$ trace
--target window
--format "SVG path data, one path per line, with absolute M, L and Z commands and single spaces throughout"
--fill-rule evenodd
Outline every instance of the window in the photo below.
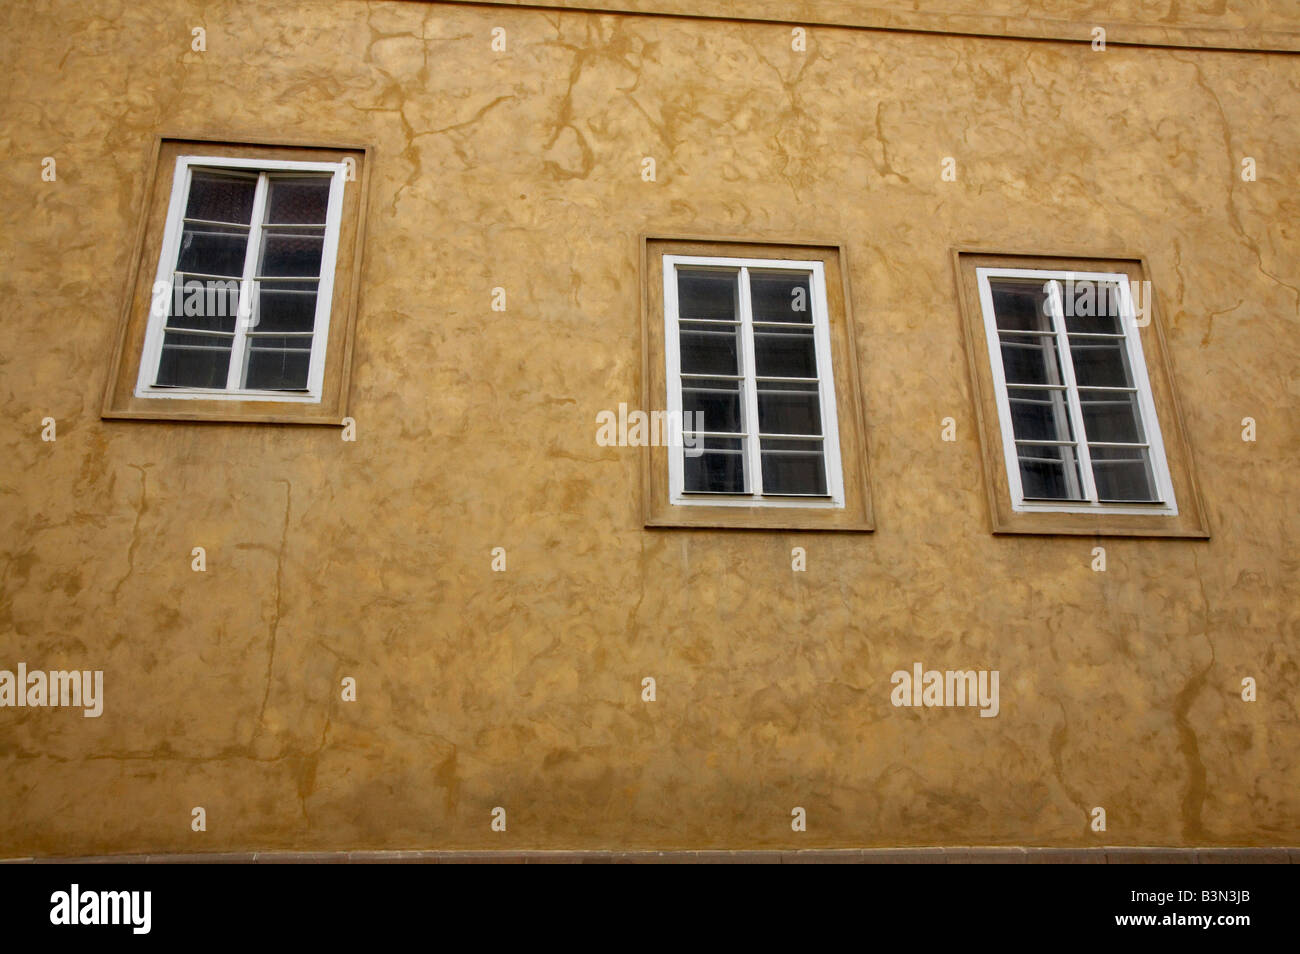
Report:
M 364 152 L 290 147 L 243 147 L 167 140 L 162 146 L 151 209 L 146 211 L 146 236 L 115 375 L 106 402 L 105 416 L 328 422 L 341 421 L 356 270 L 360 211 L 358 172 L 364 169 Z M 138 354 L 132 373 L 122 366 Z
M 137 389 L 139 396 L 237 396 L 249 399 L 319 400 L 345 168 L 335 163 L 297 164 L 183 156 L 178 159 L 170 214 L 154 289 L 156 297 Z
M 1145 512 L 1174 512 L 1178 509 L 1165 462 L 1158 420 L 1152 402 L 1128 278 L 1123 274 L 979 268 L 981 303 L 993 367 L 1014 506 L 1021 510 L 1039 508 L 1071 510 L 1138 506 Z
M 843 506 L 827 320 L 824 272 L 819 262 L 665 256 L 664 261 L 669 412 L 675 417 L 683 411 L 683 447 L 669 457 L 674 504 L 815 505 Z
M 998 528 L 1050 532 L 1165 533 L 1182 535 L 1185 530 L 1203 530 L 1203 523 L 1158 331 L 1149 331 L 1154 314 L 1150 286 L 1140 265 L 1082 260 L 1055 263 L 1042 259 L 959 255 L 959 271 L 974 293 L 974 315 L 967 318 L 973 348 L 985 359 L 974 364 L 977 386 L 986 379 L 990 397 L 985 451 L 1001 445 L 1001 477 L 996 483 L 995 519 L 1011 514 Z M 1167 442 L 1161 424 L 1175 423 L 1174 441 Z M 1142 330 L 1158 361 L 1149 367 Z M 1183 503 L 1191 504 L 1181 523 L 1177 520 Z M 1167 443 L 1175 444 L 1174 453 L 1166 455 Z M 1178 486 L 1188 489 L 1185 502 Z M 1049 515 L 1035 523 L 1033 515 Z
M 652 453 L 652 525 L 870 529 L 863 442 L 856 400 L 856 376 L 838 250 L 745 243 L 649 241 L 647 267 L 652 272 L 655 382 L 653 393 L 647 394 L 647 409 L 666 407 L 669 421 L 680 422 L 681 439 Z

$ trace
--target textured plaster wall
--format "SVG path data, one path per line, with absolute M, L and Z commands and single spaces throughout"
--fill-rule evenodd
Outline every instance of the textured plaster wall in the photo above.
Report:
M 0 351 L 0 665 L 105 670 L 104 716 L 65 709 L 0 709 L 0 855 L 281 848 L 808 847 L 949 844 L 1295 844 L 1300 837 L 1298 524 L 1300 62 L 1295 56 L 1174 51 L 820 29 L 795 54 L 789 27 L 470 6 L 296 0 L 271 3 L 7 3 L 0 15 L 0 202 L 4 344 Z M 351 405 L 359 439 L 344 444 L 337 429 L 101 421 L 99 412 L 153 137 L 164 132 L 372 143 L 375 147 Z M 636 235 L 643 231 L 839 238 L 848 246 L 878 530 L 872 535 L 643 530 L 636 451 L 595 445 L 595 413 L 638 400 L 641 357 Z M 1108 572 L 1090 570 L 1092 538 L 991 536 L 949 251 L 957 243 L 1026 249 L 1143 252 L 1149 257 L 1214 537 L 1207 542 L 1107 539 Z M 889 674 L 913 664 L 1001 670 L 1001 713 L 891 707 Z M 489 831 L 492 807 L 508 809 L 508 832 Z M 489 51 L 492 27 L 507 28 L 508 52 Z M 958 159 L 958 182 L 940 182 L 942 157 Z M 1091 807 L 1106 807 L 1108 831 L 1089 831 Z M 207 573 L 190 571 L 191 547 L 207 548 Z M 58 182 L 41 181 L 41 157 L 57 157 Z M 791 807 L 807 808 L 808 832 L 791 832 Z M 807 548 L 808 572 L 791 573 L 793 545 Z M 358 702 L 340 701 L 342 677 L 358 679 Z M 658 701 L 640 702 L 642 677 L 658 679 Z M 507 287 L 507 312 L 489 310 L 492 287 Z M 1237 176 L 1244 155 L 1258 160 L 1258 182 Z M 1240 700 L 1242 677 L 1258 679 L 1259 701 Z M 207 29 L 207 53 L 189 50 L 193 26 Z M 658 182 L 641 181 L 641 157 L 657 159 Z M 207 832 L 190 831 L 192 807 L 207 809 Z M 44 416 L 58 419 L 57 442 L 39 439 Z M 1242 417 L 1257 420 L 1258 442 L 1240 440 Z M 958 421 L 957 442 L 939 440 L 944 416 Z M 507 548 L 507 572 L 490 571 L 495 546 Z

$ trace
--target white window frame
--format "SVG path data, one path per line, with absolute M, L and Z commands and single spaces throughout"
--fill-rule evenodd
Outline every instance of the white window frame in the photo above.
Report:
M 981 267 L 976 272 L 999 414 L 1005 461 L 1013 506 L 1015 512 L 1098 513 L 1118 513 L 1177 516 L 1177 505 L 1141 343 L 1130 286 L 1130 276 L 1124 273 Z M 1050 286 L 1048 312 L 1053 324 L 1071 425 L 1074 432 L 1085 501 L 1061 501 L 1025 500 L 990 282 L 1000 278 L 1032 279 Z M 1060 285 L 1074 280 L 1117 284 L 1120 292 L 1120 323 L 1138 404 L 1159 503 L 1101 502 L 1098 498 L 1090 460 L 1079 395 L 1065 326 Z
M 669 487 L 671 505 L 824 509 L 844 509 L 845 497 L 839 439 L 839 426 L 832 369 L 828 303 L 823 262 L 816 260 L 781 260 L 726 257 L 667 255 L 662 256 L 665 312 L 665 357 L 667 376 L 667 405 L 671 420 L 682 422 L 678 286 L 677 266 L 734 268 L 738 273 L 738 369 L 742 380 L 741 423 L 747 482 L 753 493 L 739 494 L 684 491 L 684 447 L 669 447 Z M 827 495 L 763 495 L 759 433 L 757 426 L 757 405 L 753 315 L 749 284 L 749 269 L 803 272 L 809 276 L 811 318 L 817 369 Z
M 141 398 L 188 399 L 321 403 L 335 270 L 348 165 L 344 162 L 309 162 L 246 158 L 182 155 L 177 158 L 152 300 L 170 302 L 194 168 L 215 168 L 257 173 L 258 177 L 239 293 L 241 305 L 247 301 L 255 309 L 258 298 L 255 275 L 260 250 L 269 179 L 275 174 L 328 173 L 332 175 L 328 201 L 306 391 L 281 391 L 239 388 L 203 388 L 154 385 L 158 372 L 169 308 L 151 308 L 134 395 Z M 247 333 L 256 323 L 237 316 L 230 360 L 229 381 L 242 372 L 247 346 Z

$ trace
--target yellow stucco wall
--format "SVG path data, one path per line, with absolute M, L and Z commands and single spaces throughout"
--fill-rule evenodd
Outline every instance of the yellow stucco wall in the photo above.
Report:
M 0 199 L 4 343 L 0 350 L 0 666 L 103 669 L 106 700 L 101 719 L 66 709 L 0 709 L 0 856 L 266 848 L 825 847 L 948 844 L 1295 844 L 1300 836 L 1298 409 L 1300 351 L 1300 57 L 844 30 L 813 29 L 806 54 L 791 51 L 790 26 L 406 2 L 71 2 L 6 4 L 0 15 Z M 99 412 L 154 136 L 167 133 L 372 144 L 375 148 L 351 399 L 357 442 L 330 428 L 102 421 Z M 640 399 L 639 232 L 832 237 L 848 245 L 877 529 L 873 535 L 643 530 L 638 450 L 596 446 L 595 414 Z M 956 244 L 1091 253 L 1128 249 L 1149 257 L 1213 536 L 1210 541 L 1107 539 L 1108 572 L 1091 571 L 1093 538 L 991 536 L 949 248 Z M 891 707 L 889 674 L 919 661 L 929 668 L 993 668 L 1001 672 L 1001 714 Z M 1216 26 L 1210 4 L 1188 4 L 1194 27 Z M 939 181 L 942 157 L 958 159 L 958 182 Z M 489 831 L 492 807 L 508 809 L 508 832 Z M 791 807 L 807 808 L 808 832 L 791 832 Z M 1258 182 L 1240 181 L 1241 157 L 1257 159 Z M 492 287 L 508 289 L 508 311 L 489 310 Z M 808 550 L 807 573 L 790 572 L 794 545 Z M 358 701 L 340 700 L 342 677 L 358 679 Z M 1089 830 L 1092 807 L 1107 809 L 1108 831 Z M 508 51 L 488 49 L 494 26 L 507 29 Z M 207 548 L 207 572 L 190 570 L 192 547 Z M 657 679 L 657 702 L 640 701 L 642 677 Z M 656 158 L 658 181 L 641 181 L 641 157 Z M 192 807 L 207 809 L 207 832 L 191 832 Z M 194 26 L 207 29 L 207 52 L 190 51 Z M 57 158 L 57 182 L 41 181 L 44 156 Z M 1246 676 L 1258 680 L 1258 702 L 1240 700 Z M 1257 420 L 1258 441 L 1241 441 L 1244 416 Z M 956 442 L 939 440 L 945 416 L 958 422 Z M 45 416 L 57 419 L 57 441 L 40 440 Z M 496 546 L 507 549 L 507 572 L 490 570 Z

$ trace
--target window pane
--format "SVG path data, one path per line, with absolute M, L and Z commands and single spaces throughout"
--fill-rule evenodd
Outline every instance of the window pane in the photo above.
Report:
M 323 244 L 323 231 L 313 232 L 288 232 L 266 231 L 264 235 L 262 255 L 258 270 L 259 276 L 288 276 L 303 277 L 319 275 Z
M 1122 339 L 1095 339 L 1070 337 L 1069 344 L 1077 382 L 1080 388 L 1093 387 L 1132 387 L 1129 375 L 1124 343 Z
M 269 179 L 269 205 L 266 222 L 278 224 L 325 224 L 331 178 L 326 176 L 283 177 L 274 176 Z
M 185 217 L 193 219 L 244 224 L 250 223 L 257 179 L 232 176 L 196 169 L 192 171 L 190 191 Z
M 1142 448 L 1090 447 L 1089 452 L 1092 459 L 1094 477 L 1099 499 L 1103 501 L 1120 502 L 1150 502 L 1156 500 L 1154 481 L 1146 449 Z
M 223 276 L 238 277 L 242 275 L 248 238 L 248 232 L 221 226 L 189 224 L 183 229 L 177 266 L 177 271 Z
M 1076 451 L 1071 446 L 1019 444 L 1017 448 L 1023 493 L 1026 498 L 1041 499 L 1082 499 Z
M 737 316 L 737 271 L 678 268 L 678 297 L 679 315 L 680 319 L 735 320 Z
M 1004 373 L 1007 384 L 1038 384 L 1059 385 L 1063 384 L 1055 337 L 1048 335 L 1033 335 L 1009 333 L 1000 333 L 999 338 Z
M 818 392 L 816 386 L 787 383 L 777 383 L 760 381 L 758 385 L 758 406 L 759 428 L 762 433 L 775 434 L 821 434 L 821 423 Z
M 991 279 L 990 287 L 998 330 L 1053 331 L 1053 325 L 1047 310 L 1049 297 L 1044 287 L 1046 281 L 1007 279 Z
M 751 303 L 754 321 L 785 322 L 812 324 L 810 275 L 792 275 L 750 270 Z
M 1010 387 L 1008 393 L 1014 435 L 1017 440 L 1073 441 L 1065 392 L 1061 390 L 1033 389 Z
M 754 334 L 756 369 L 759 376 L 816 378 L 818 376 L 814 342 L 811 326 L 806 329 L 790 331 L 756 328 Z
M 253 349 L 268 350 L 296 350 L 311 351 L 312 335 L 283 335 L 265 334 L 256 332 L 249 335 L 249 347 Z
M 683 412 L 689 415 L 703 414 L 703 430 L 707 431 L 736 433 L 742 431 L 741 420 L 740 381 L 721 379 L 684 379 L 682 383 L 682 398 Z M 700 420 L 689 416 L 687 420 Z
M 1072 284 L 1062 283 L 1063 304 L 1067 331 L 1071 333 L 1115 334 L 1122 333 L 1120 287 L 1114 282 L 1097 282 L 1082 280 Z
M 1102 442 L 1139 443 L 1145 440 L 1140 420 L 1136 393 L 1080 389 L 1080 401 L 1088 440 Z
M 823 441 L 774 440 L 763 439 L 760 446 L 762 466 L 763 494 L 794 494 L 827 495 Z
M 264 339 L 250 338 L 245 387 L 251 389 L 274 390 L 306 389 L 310 359 L 310 338 L 291 339 L 275 338 Z M 282 346 L 287 342 L 289 347 Z
M 230 359 L 232 338 L 223 336 L 189 335 L 166 332 L 155 383 L 159 385 L 185 387 L 225 388 Z
M 680 345 L 681 369 L 682 373 L 737 375 L 738 369 L 737 328 L 705 324 L 695 325 L 683 323 L 680 328 Z
M 195 349 L 230 350 L 234 334 L 187 334 L 183 332 L 170 330 L 165 333 L 164 346 L 182 349 L 191 348 Z
M 317 282 L 283 282 L 263 281 L 259 283 L 259 308 L 255 330 L 262 332 L 276 331 L 295 332 L 305 332 L 314 330 L 317 295 Z
M 696 455 L 689 449 L 685 451 L 684 464 L 684 486 L 687 491 L 723 493 L 744 493 L 744 458 L 742 440 L 726 438 L 703 438 L 703 453 Z
M 168 316 L 167 327 L 229 332 L 234 331 L 239 301 L 239 280 L 195 279 L 178 274 L 173 287 Z

